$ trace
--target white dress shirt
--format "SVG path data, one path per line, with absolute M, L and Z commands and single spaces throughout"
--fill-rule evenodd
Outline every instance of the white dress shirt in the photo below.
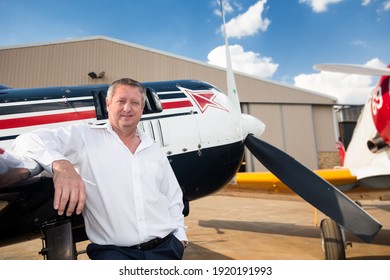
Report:
M 172 232 L 180 240 L 187 240 L 183 214 L 182 192 L 167 158 L 159 146 L 141 130 L 136 130 L 142 141 L 133 155 L 114 131 L 109 123 L 105 125 L 87 125 L 79 124 L 53 130 L 44 129 L 21 135 L 14 141 L 13 150 L 18 153 L 37 160 L 43 168 L 50 172 L 53 161 L 63 159 L 69 160 L 75 167 L 85 182 L 87 195 L 86 205 L 83 211 L 87 235 L 91 242 L 99 244 L 111 244 L 119 246 L 130 246 L 145 242 L 157 237 L 164 237 Z

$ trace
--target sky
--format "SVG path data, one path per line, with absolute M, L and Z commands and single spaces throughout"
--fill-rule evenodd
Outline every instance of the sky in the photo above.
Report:
M 336 63 L 359 64 L 385 68 L 390 62 L 390 0 L 223 0 L 229 45 L 234 70 L 254 77 L 311 90 L 337 98 L 339 104 L 364 104 L 370 92 L 380 77 L 352 75 L 315 71 L 313 65 L 321 63 Z M 225 53 L 220 4 L 218 0 L 71 0 L 64 1 L 52 0 L 0 0 L 0 48 L 53 41 L 82 38 L 92 36 L 104 36 L 205 63 L 225 67 Z

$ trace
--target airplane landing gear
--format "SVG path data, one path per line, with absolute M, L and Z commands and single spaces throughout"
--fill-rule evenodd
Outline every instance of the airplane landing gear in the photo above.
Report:
M 70 220 L 63 220 L 61 221 L 57 221 L 43 225 L 42 228 L 43 237 L 42 239 L 43 247 L 40 252 L 43 256 L 45 260 L 77 260 L 77 253 L 75 244 L 73 240 L 72 225 Z
M 320 230 L 321 230 L 322 246 L 324 254 L 326 260 L 346 260 L 344 236 L 343 231 L 339 225 L 333 220 L 329 218 L 326 218 L 321 221 Z

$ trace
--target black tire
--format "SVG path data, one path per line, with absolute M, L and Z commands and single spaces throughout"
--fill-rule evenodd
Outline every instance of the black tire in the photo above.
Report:
M 326 260 L 344 260 L 346 259 L 344 242 L 340 226 L 334 221 L 331 219 L 327 218 L 322 220 L 320 226 L 322 241 L 322 246 L 324 254 Z

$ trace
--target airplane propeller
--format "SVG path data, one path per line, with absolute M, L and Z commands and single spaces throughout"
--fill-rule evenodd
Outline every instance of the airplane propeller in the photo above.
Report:
M 346 228 L 366 242 L 370 242 L 383 226 L 354 202 L 336 188 L 290 156 L 277 148 L 253 136 L 253 127 L 248 125 L 246 127 L 251 127 L 252 132 L 246 136 L 244 143 L 253 155 L 270 171 L 286 185 L 305 200 L 338 223 L 340 225 Z M 225 42 L 227 67 L 226 68 L 228 91 L 228 96 L 236 108 L 238 113 L 241 113 L 237 90 L 235 85 L 234 76 L 229 50 L 224 12 L 222 1 L 220 1 L 222 19 Z M 256 131 L 262 132 L 264 129 L 264 125 L 257 125 Z M 242 123 L 250 122 L 253 126 L 254 121 L 247 120 L 243 120 Z M 324 67 L 330 69 L 336 66 L 324 66 L 316 65 L 319 67 Z M 362 72 L 369 70 L 364 70 L 360 67 Z
M 354 74 L 376 76 L 390 75 L 390 69 L 386 68 L 373 67 L 364 65 L 350 64 L 317 64 L 312 67 L 316 70 L 341 73 L 350 74 Z
M 336 188 L 303 165 L 287 154 L 275 147 L 249 134 L 246 138 L 244 143 L 253 155 L 269 170 L 286 185 L 305 200 L 338 223 L 340 225 L 346 228 L 366 242 L 371 242 L 382 226 L 377 221 L 354 202 Z

